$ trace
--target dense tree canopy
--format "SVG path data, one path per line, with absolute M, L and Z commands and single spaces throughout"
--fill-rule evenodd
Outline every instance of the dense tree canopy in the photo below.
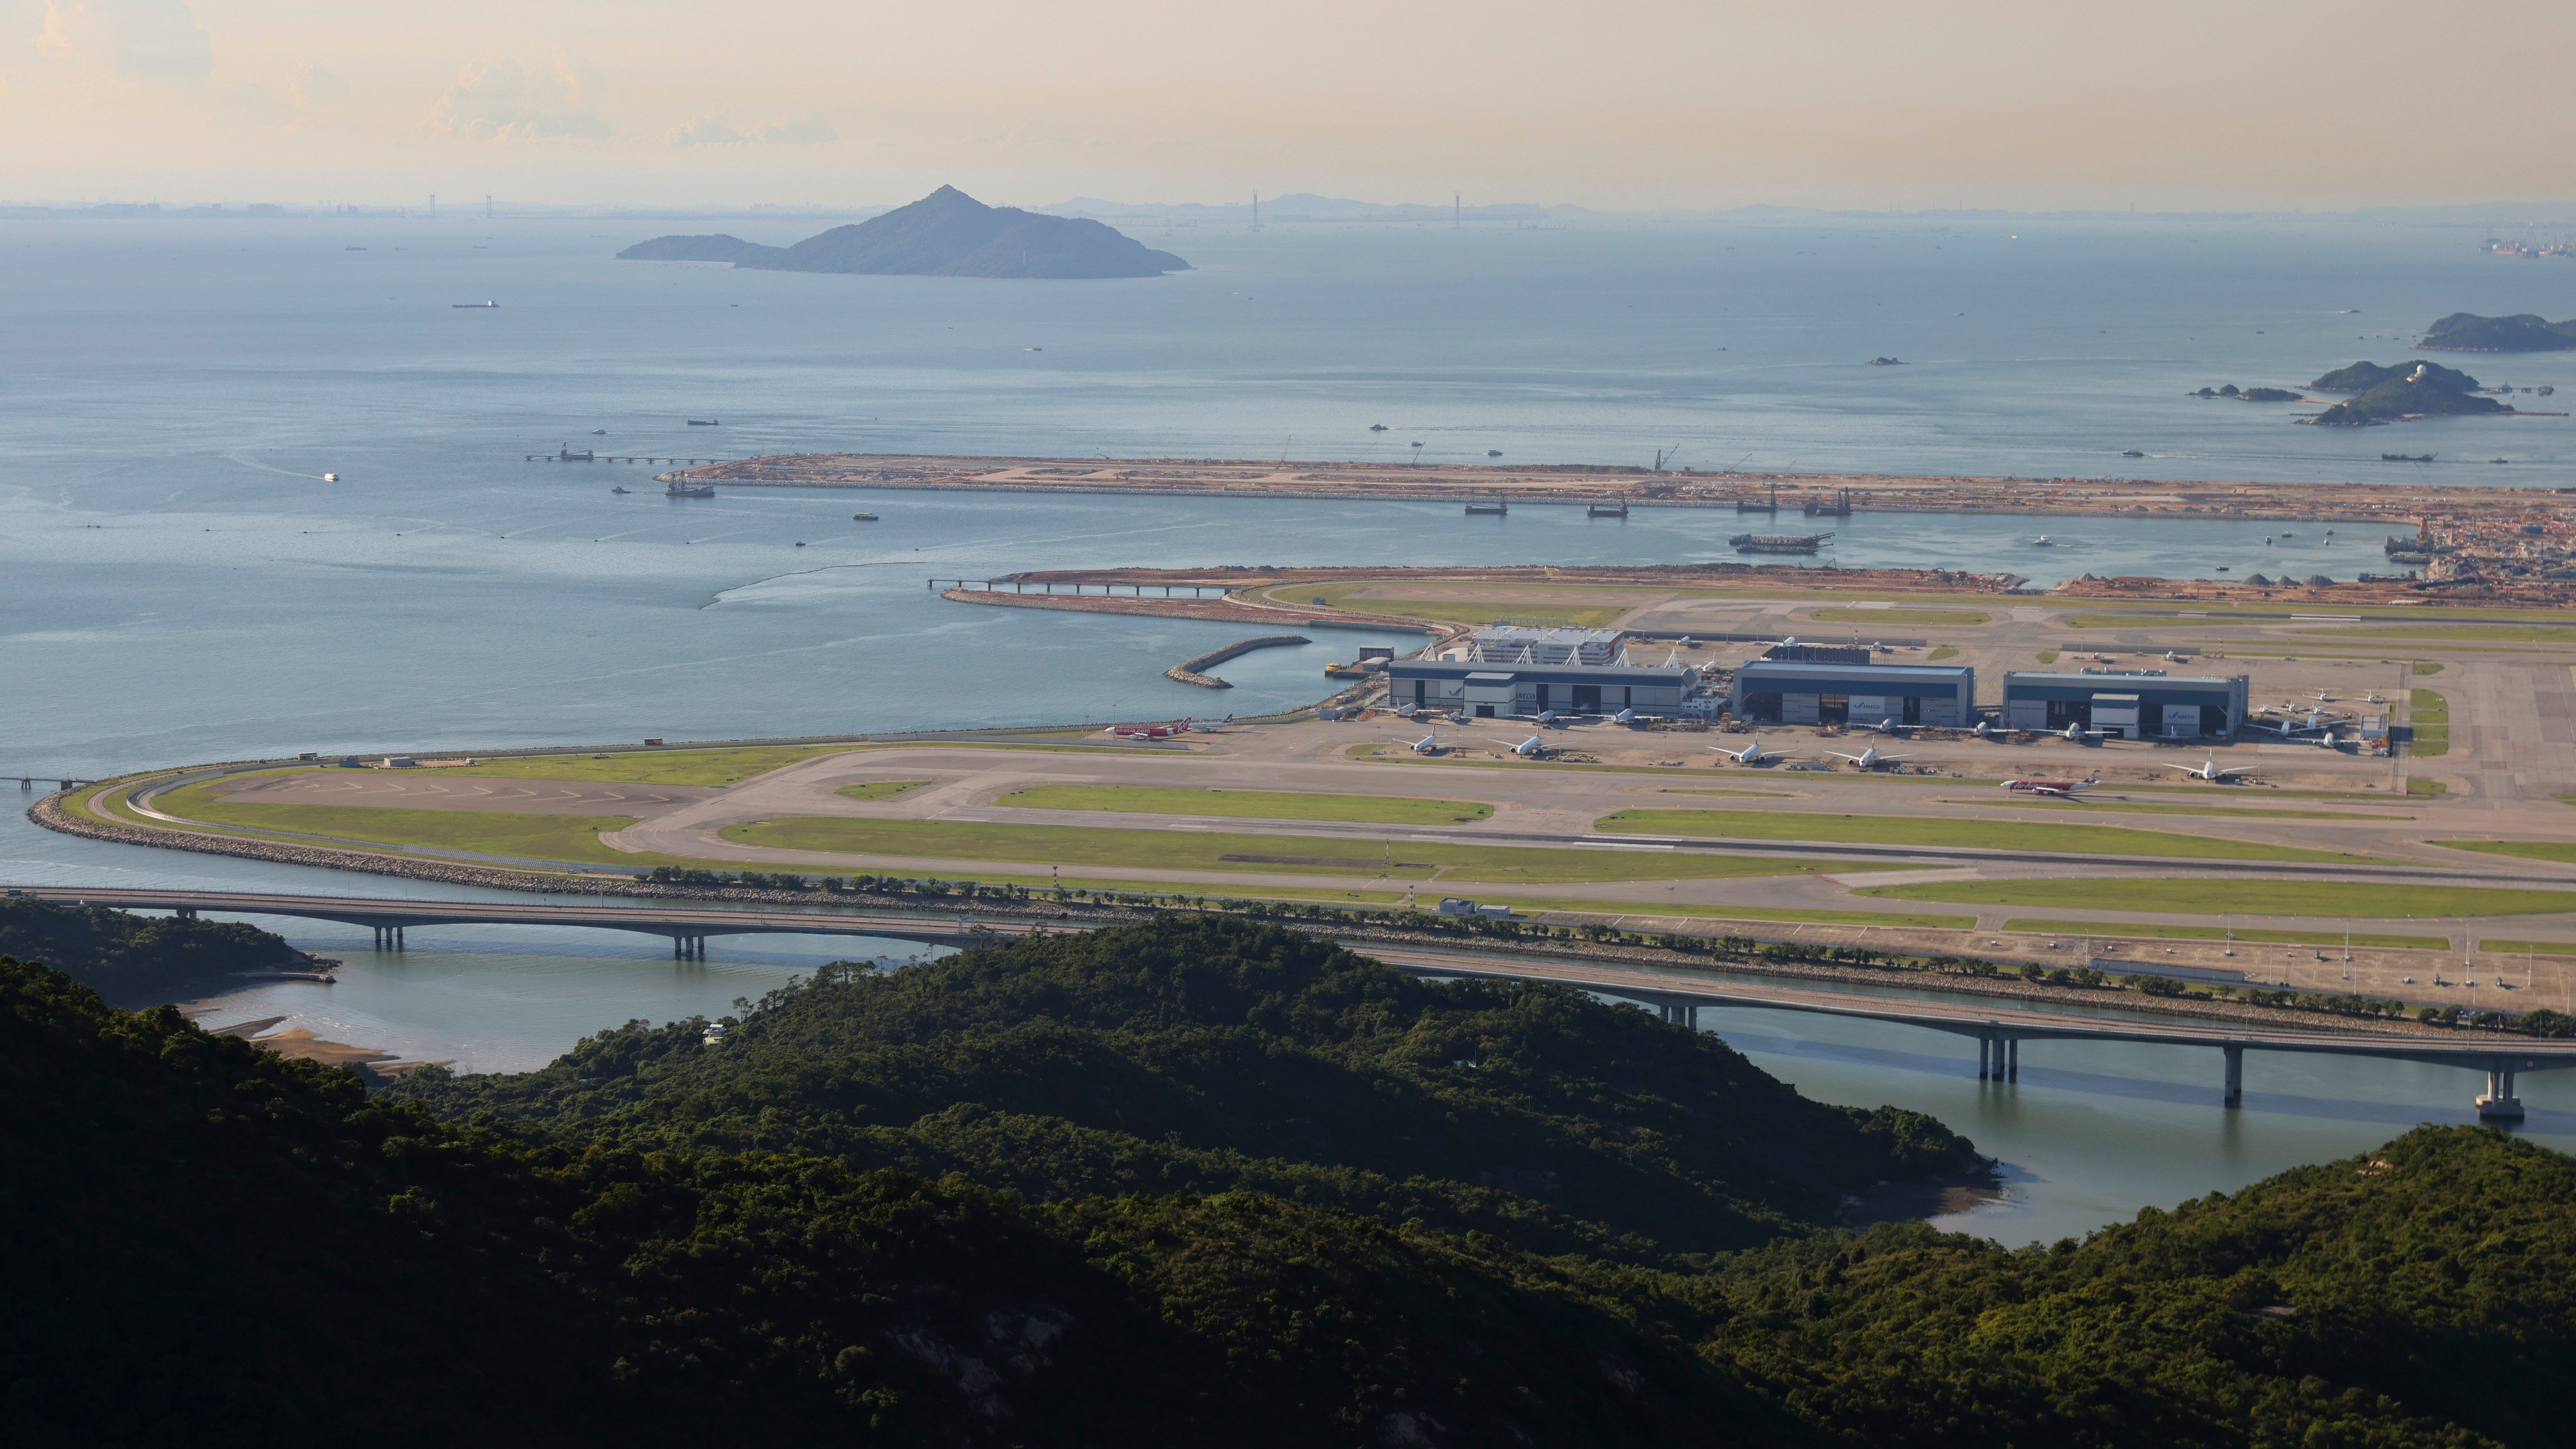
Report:
M 2486 1130 L 2419 1130 L 2362 1159 L 2320 1165 L 2047 1248 L 2015 1252 L 1915 1225 L 1824 1227 L 1833 1192 L 1861 1178 L 1947 1164 L 1962 1144 L 1925 1119 L 1808 1104 L 1702 1036 L 1555 989 L 1417 982 L 1303 937 L 1239 924 L 1172 922 L 984 950 L 891 974 L 841 970 L 774 997 L 710 1047 L 699 1024 L 605 1032 L 543 1072 L 367 1093 L 352 1076 L 200 1033 L 167 1008 L 125 1014 L 48 969 L 0 962 L 0 1233 L 0 1430 L 10 1443 L 854 1442 L 864 1444 L 2546 1444 L 2573 1384 L 2576 1162 Z

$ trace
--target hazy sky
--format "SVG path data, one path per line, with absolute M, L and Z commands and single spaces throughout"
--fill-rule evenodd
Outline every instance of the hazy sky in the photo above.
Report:
M 1620 3 L 1616 0 L 1186 0 L 903 0 L 0 0 L 0 199 L 468 201 L 484 195 L 558 202 L 856 204 L 905 201 L 946 180 L 995 201 L 1216 200 L 1308 190 L 1375 200 L 1571 201 L 1600 207 L 1705 208 L 1764 202 L 1872 207 L 2281 207 L 2568 197 L 2576 192 L 2576 127 L 2567 123 L 2566 59 L 2576 53 L 2576 4 L 2271 3 L 1875 3 Z

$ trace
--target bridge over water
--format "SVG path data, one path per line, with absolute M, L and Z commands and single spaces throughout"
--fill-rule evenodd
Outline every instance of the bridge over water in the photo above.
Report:
M 2576 1067 L 2576 1044 L 2479 1034 L 2277 1028 L 2184 1019 L 2152 1022 L 2046 1011 L 1967 996 L 1940 998 L 1821 989 L 1784 982 L 1735 980 L 1548 957 L 1499 945 L 1420 947 L 1350 939 L 1349 948 L 1415 974 L 1548 981 L 1648 1005 L 1672 1022 L 1696 1028 L 1701 1007 L 1785 1010 L 1930 1028 L 1977 1040 L 1980 1079 L 2017 1081 L 2019 1045 L 2024 1040 L 2092 1041 L 2211 1047 L 2223 1055 L 2225 1105 L 2241 1105 L 2243 1056 L 2249 1051 L 2365 1056 L 2451 1066 L 2487 1073 L 2487 1091 L 2475 1100 L 2481 1119 L 2512 1122 L 2525 1115 L 2513 1087 L 2519 1073 Z M 12 896 L 134 910 L 298 917 L 371 927 L 379 950 L 401 950 L 408 926 L 514 924 L 624 930 L 671 938 L 675 958 L 702 958 L 709 935 L 788 934 L 895 939 L 960 948 L 1038 933 L 1092 929 L 1080 919 L 1017 919 L 860 910 L 751 908 L 676 902 L 623 905 L 606 902 L 449 901 L 239 892 L 29 886 L 5 889 Z

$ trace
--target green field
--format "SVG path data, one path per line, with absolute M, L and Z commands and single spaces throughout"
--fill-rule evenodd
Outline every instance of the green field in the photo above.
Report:
M 2412 673 L 2422 675 L 2433 675 L 2441 673 L 2445 666 L 2442 662 L 2417 660 L 2411 662 L 2410 668 Z
M 2516 858 L 2564 863 L 2576 863 L 2576 841 L 2480 840 L 2439 840 L 2430 843 L 2449 849 Z
M 2351 821 L 2412 820 L 2412 815 L 2364 815 L 2328 811 L 2200 806 L 2177 802 L 2171 804 L 2102 799 L 2089 794 L 2074 800 L 2021 796 L 1984 800 L 1952 800 L 1945 803 L 1972 806 L 2008 806 L 2040 809 L 2075 816 L 2102 813 L 2132 813 L 2190 815 L 2219 818 L 2265 818 Z
M 1945 644 L 1936 647 L 1926 655 L 1927 662 L 1937 662 L 1957 656 L 1960 652 L 1956 647 Z
M 1494 808 L 1490 804 L 1445 799 L 1243 790 L 1101 786 L 1039 786 L 1012 792 L 994 803 L 1019 808 L 1288 820 L 1327 820 L 1421 826 L 1471 822 L 1491 817 Z
M 2339 931 L 2236 930 L 2217 927 L 2157 925 L 2095 921 L 2063 921 L 2034 918 L 2014 918 L 2003 923 L 2006 931 L 2057 936 L 2080 935 L 2178 940 L 2235 941 L 2263 944 L 2342 945 L 2347 938 Z M 2349 938 L 2350 945 L 2392 949 L 2446 949 L 2447 937 L 2353 933 Z
M 649 866 L 681 862 L 658 856 L 642 856 L 612 850 L 598 842 L 598 834 L 616 831 L 634 823 L 631 817 L 591 816 L 289 804 L 234 803 L 207 792 L 201 785 L 165 793 L 154 807 L 186 820 L 258 830 L 279 831 L 390 846 L 418 846 L 499 856 L 583 863 Z
M 1809 611 L 1808 617 L 1822 622 L 1867 623 L 1892 623 L 1971 626 L 1990 622 L 1992 615 L 1981 611 L 1956 609 L 1895 607 L 1880 609 L 1848 608 L 1826 608 Z
M 2034 656 L 2037 662 L 2043 665 L 2055 664 L 2061 656 L 2061 651 L 2051 649 L 2037 652 Z
M 917 781 L 879 781 L 848 785 L 834 790 L 836 795 L 855 800 L 870 801 L 893 798 L 930 782 Z
M 2106 826 L 1769 811 L 1628 810 L 1598 819 L 1594 828 L 1605 832 L 1691 835 L 1739 839 L 1824 841 L 1902 846 L 2024 850 L 2112 856 L 2160 858 L 2360 862 L 2367 856 Z
M 2444 782 L 2437 780 L 2409 779 L 2407 783 L 2407 792 L 2408 796 L 2426 797 L 2437 796 L 2445 793 L 2447 787 Z
M 1705 879 L 1791 874 L 1814 869 L 1801 861 L 1695 853 L 1532 848 L 1163 830 L 797 817 L 725 827 L 726 840 L 767 848 L 861 855 L 1279 875 L 1358 876 L 1398 880 L 1487 881 L 1503 884 Z
M 706 749 L 655 750 L 615 753 L 550 755 L 484 760 L 471 767 L 470 773 L 481 778 L 516 778 L 702 786 L 728 786 L 805 759 L 846 750 L 849 746 L 783 746 Z
M 2561 956 L 2576 955 L 2576 943 L 2563 942 L 2501 940 L 2480 938 L 2476 943 L 2479 952 L 2486 952 Z
M 2362 882 L 2159 878 L 2068 878 L 2001 881 L 1972 881 L 1861 888 L 1856 893 L 1877 898 L 2051 908 L 2070 908 L 2206 916 L 2229 914 L 2322 917 L 2376 920 L 2576 912 L 2576 892 Z
M 2434 690 L 2417 688 L 2410 691 L 2408 756 L 2414 758 L 2432 758 L 2447 754 L 2449 747 L 2449 702 L 2443 694 Z
M 1609 917 L 1684 917 L 1713 924 L 1737 921 L 1753 924 L 1813 924 L 1854 925 L 1910 929 L 1967 930 L 1975 927 L 1975 916 L 1815 909 L 1749 907 L 1743 906 L 1610 901 L 1575 898 L 1528 897 L 1480 892 L 1478 901 L 1510 904 L 1517 910 L 1574 912 Z M 1652 929 L 1632 922 L 1625 929 L 1639 930 Z

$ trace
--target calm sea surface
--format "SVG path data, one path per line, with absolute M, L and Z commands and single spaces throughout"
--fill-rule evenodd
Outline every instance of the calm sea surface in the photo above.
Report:
M 1231 625 L 978 609 L 937 600 L 925 578 L 1098 564 L 1679 561 L 1725 557 L 1733 515 L 1643 509 L 1621 524 L 1539 507 L 1472 521 L 1431 505 L 740 491 L 674 504 L 636 467 L 523 463 L 558 446 L 694 456 L 801 449 L 1366 459 L 1574 461 L 1870 471 L 2386 482 L 2381 450 L 2438 453 L 2404 475 L 2484 485 L 2576 485 L 2576 431 L 2565 418 L 2432 423 L 2346 434 L 2293 426 L 2291 410 L 2185 399 L 2199 385 L 2294 385 L 2354 358 L 2399 359 L 2415 327 L 2452 310 L 2576 315 L 2576 263 L 2488 259 L 2465 229 L 2239 222 L 1793 223 L 1556 229 L 1135 230 L 1200 267 L 1161 281 L 1063 284 L 795 276 L 608 259 L 663 225 L 450 221 L 0 223 L 1 397 L 13 442 L 0 486 L 0 764 L 53 776 L 283 752 L 781 735 L 1205 712 L 1213 697 L 1160 679 L 1164 666 L 1241 632 Z M 2248 1110 L 2216 1109 L 2217 1063 L 2175 1050 L 2029 1051 L 2017 1089 L 1980 1088 L 1954 1042 L 1928 1034 L 1759 1013 L 1727 1019 L 1729 1039 L 1813 1095 L 1934 1111 L 2014 1165 L 2012 1202 L 1962 1223 L 2019 1242 L 2375 1143 L 2413 1121 L 2465 1118 L 2471 1078 L 2378 1064 L 2250 1061 Z M 602 1025 L 724 1009 L 834 954 L 773 940 L 682 968 L 625 938 L 577 932 L 421 931 L 399 959 L 312 923 L 267 923 L 352 965 L 339 987 L 272 987 L 221 1003 L 216 1019 L 286 1014 L 324 1034 L 484 1068 L 526 1068 Z M 2261 525 L 1864 516 L 1841 524 L 1839 561 L 2012 570 L 2047 583 L 2070 572 L 2356 571 L 2376 563 L 2376 538 L 2266 546 Z M 433 888 L 62 839 L 10 815 L 0 827 L 0 878 L 442 894 Z M 1349 634 L 1233 662 L 1221 707 L 1249 713 L 1313 699 L 1320 665 L 1371 639 Z M 2462 360 L 2485 382 L 2576 390 L 2576 355 Z M 2533 1132 L 2576 1146 L 2576 1094 L 2535 1079 Z

